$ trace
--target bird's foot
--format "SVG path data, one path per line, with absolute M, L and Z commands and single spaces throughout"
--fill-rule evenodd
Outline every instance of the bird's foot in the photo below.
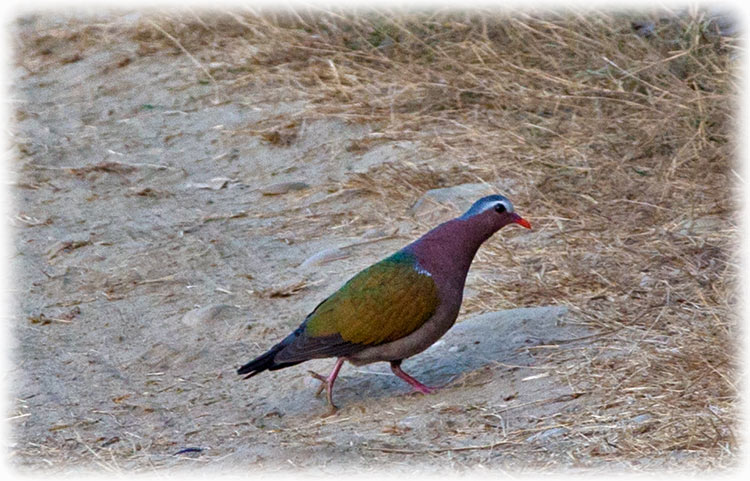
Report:
M 413 387 L 415 391 L 424 394 L 432 394 L 436 392 L 439 388 L 435 387 L 427 386 L 417 382 L 416 384 L 412 384 Z
M 400 367 L 401 361 L 392 361 L 391 364 L 391 368 L 394 374 L 412 386 L 414 390 L 423 394 L 431 394 L 437 391 L 438 388 L 426 386 L 408 374 L 403 371 Z
M 314 378 L 320 381 L 321 383 L 318 388 L 315 395 L 317 398 L 327 386 L 328 382 L 327 378 L 311 370 L 308 370 L 308 373 Z
M 342 365 L 346 359 L 342 357 L 337 359 L 336 363 L 331 373 L 327 378 L 313 371 L 308 370 L 309 374 L 316 379 L 322 382 L 315 395 L 319 396 L 323 389 L 326 389 L 328 402 L 331 407 L 331 411 L 325 417 L 335 414 L 338 408 L 336 406 L 333 402 L 332 395 L 334 382 Z

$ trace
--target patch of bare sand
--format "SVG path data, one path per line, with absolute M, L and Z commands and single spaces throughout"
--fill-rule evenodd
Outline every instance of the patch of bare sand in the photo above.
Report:
M 658 163 L 669 141 L 654 135 L 670 117 L 648 117 L 672 99 L 680 110 L 687 86 L 677 95 L 649 96 L 652 83 L 637 83 L 627 95 L 611 86 L 587 93 L 588 84 L 566 71 L 550 77 L 532 65 L 565 45 L 607 41 L 611 32 L 584 21 L 576 25 L 592 35 L 534 19 L 482 25 L 463 20 L 443 25 L 445 39 L 467 34 L 479 47 L 470 56 L 490 62 L 492 41 L 514 41 L 552 49 L 505 61 L 497 75 L 523 73 L 524 95 L 514 97 L 518 82 L 493 81 L 507 92 L 468 86 L 455 91 L 435 79 L 420 80 L 404 92 L 388 87 L 368 108 L 347 93 L 367 94 L 395 70 L 344 62 L 348 49 L 333 64 L 304 60 L 321 45 L 282 45 L 302 35 L 282 18 L 253 24 L 240 17 L 189 26 L 181 20 L 137 15 L 84 19 L 20 18 L 15 28 L 18 55 L 14 78 L 14 283 L 18 286 L 13 327 L 12 460 L 24 469 L 146 471 L 162 468 L 370 470 L 431 471 L 477 467 L 514 470 L 695 468 L 730 465 L 733 438 L 726 385 L 728 366 L 701 363 L 710 346 L 699 345 L 694 363 L 680 354 L 721 310 L 721 295 L 694 286 L 711 285 L 729 232 L 698 232 L 651 203 L 658 187 L 669 199 L 694 188 L 677 175 L 689 157 Z M 513 176 L 518 208 L 531 213 L 534 232 L 503 231 L 481 250 L 469 279 L 461 322 L 437 345 L 404 365 L 427 383 L 451 382 L 434 396 L 415 396 L 380 366 L 344 370 L 335 394 L 342 411 L 336 418 L 320 419 L 326 409 L 305 369 L 328 370 L 331 362 L 319 361 L 242 382 L 233 370 L 295 327 L 318 302 L 362 268 L 392 252 L 454 211 L 451 199 L 428 219 L 415 214 L 415 202 L 429 189 L 497 182 Z M 631 206 L 667 233 L 680 229 L 681 240 L 652 247 L 647 232 L 622 238 L 618 221 Z M 384 18 L 377 36 L 405 36 L 420 55 L 441 55 L 403 25 Z M 646 152 L 624 172 L 596 161 L 622 158 L 620 140 L 632 135 Z M 502 308 L 554 302 L 570 308 L 560 324 L 554 311 L 511 311 L 495 319 L 472 315 Z M 700 159 L 700 147 L 721 157 L 720 137 L 708 135 L 713 115 L 683 151 Z M 242 40 L 249 30 L 256 40 L 278 39 L 248 65 Z M 299 267 L 310 257 L 334 246 L 347 254 L 309 268 Z M 477 131 L 481 99 L 490 111 L 509 114 Z M 572 97 L 596 103 L 596 115 L 612 116 L 594 123 Z M 372 50 L 364 60 L 399 66 L 399 50 L 390 58 Z M 420 78 L 419 62 L 406 63 L 402 74 Z M 684 301 L 688 291 L 709 296 L 701 305 Z M 591 137 L 564 145 L 558 132 Z M 691 280 L 674 288 L 654 277 Z M 284 182 L 308 185 L 273 195 Z M 722 197 L 711 201 L 723 219 Z M 450 125 L 457 129 L 445 137 L 435 134 Z M 721 338 L 724 319 L 710 332 Z M 268 56 L 275 47 L 290 57 Z M 356 19 L 354 29 L 374 26 Z M 613 69 L 606 75 L 626 83 Z M 695 411 L 701 398 L 712 402 Z M 562 32 L 567 42 L 552 42 Z

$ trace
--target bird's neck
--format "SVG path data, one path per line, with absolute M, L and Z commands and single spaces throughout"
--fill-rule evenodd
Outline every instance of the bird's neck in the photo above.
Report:
M 408 247 L 415 253 L 421 267 L 427 270 L 438 280 L 444 280 L 458 283 L 462 287 L 473 259 L 481 244 L 494 234 L 497 230 L 495 226 L 473 220 L 454 219 L 438 226 L 427 233 Z

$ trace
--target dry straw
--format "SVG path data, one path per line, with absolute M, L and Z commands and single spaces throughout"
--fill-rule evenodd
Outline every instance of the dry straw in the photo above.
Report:
M 292 11 L 236 11 L 225 13 L 157 14 L 127 31 L 143 50 L 174 49 L 176 54 L 187 52 L 199 66 L 193 75 L 216 86 L 218 94 L 252 92 L 254 101 L 304 100 L 305 114 L 279 120 L 279 126 L 310 118 L 333 117 L 372 125 L 377 134 L 352 147 L 364 151 L 383 141 L 417 141 L 422 160 L 381 166 L 338 185 L 325 186 L 332 191 L 354 191 L 370 199 L 373 225 L 409 220 L 408 208 L 429 189 L 471 182 L 515 181 L 514 204 L 534 224 L 534 231 L 485 245 L 474 265 L 476 295 L 466 301 L 462 315 L 502 308 L 556 303 L 567 305 L 577 318 L 602 334 L 585 346 L 539 349 L 538 358 L 588 400 L 576 409 L 551 416 L 575 448 L 569 453 L 576 458 L 642 459 L 683 453 L 707 467 L 727 466 L 735 460 L 738 394 L 737 221 L 733 195 L 737 88 L 736 47 L 732 38 L 718 34 L 715 23 L 703 13 L 680 15 L 665 11 L 639 14 L 569 10 L 555 13 L 512 13 L 484 10 L 459 11 L 327 10 L 305 8 Z M 503 444 L 529 443 L 529 431 L 507 432 Z M 326 227 L 318 221 L 314 232 L 323 236 Z
M 513 200 L 535 227 L 534 233 L 485 246 L 475 264 L 477 295 L 465 303 L 463 314 L 516 306 L 556 303 L 567 305 L 581 321 L 605 334 L 583 349 L 552 349 L 540 355 L 559 366 L 558 373 L 590 399 L 580 409 L 555 415 L 580 455 L 636 459 L 670 453 L 703 454 L 706 467 L 731 464 L 737 444 L 737 222 L 733 197 L 734 117 L 737 103 L 736 48 L 731 38 L 718 35 L 715 23 L 701 13 L 680 16 L 663 11 L 640 15 L 578 11 L 509 14 L 497 11 L 436 12 L 312 10 L 245 12 L 187 18 L 161 17 L 159 27 L 174 37 L 165 39 L 146 26 L 136 34 L 169 44 L 176 40 L 204 63 L 222 59 L 235 67 L 210 73 L 226 90 L 264 91 L 270 99 L 293 95 L 308 102 L 307 118 L 332 116 L 373 125 L 378 133 L 359 149 L 390 140 L 415 140 L 432 160 L 382 166 L 337 187 L 367 194 L 386 223 L 405 219 L 407 210 L 427 189 L 480 181 L 491 184 L 507 177 L 517 182 Z M 635 21 L 651 21 L 651 35 L 637 35 Z M 506 435 L 509 443 L 529 438 L 526 432 Z M 508 266 L 511 274 L 497 276 L 499 265 Z M 645 420 L 634 428 L 625 419 Z

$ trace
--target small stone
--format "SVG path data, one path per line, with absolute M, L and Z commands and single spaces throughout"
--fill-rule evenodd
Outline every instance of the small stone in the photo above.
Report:
M 225 309 L 235 307 L 227 304 L 214 304 L 191 310 L 184 315 L 181 320 L 182 323 L 190 327 L 195 327 L 212 321 L 218 318 L 218 317 Z
M 435 222 L 448 219 L 467 210 L 480 198 L 487 195 L 497 194 L 510 195 L 513 180 L 500 180 L 494 184 L 476 183 L 462 184 L 450 187 L 429 190 L 409 209 L 409 213 L 424 222 Z
M 209 188 L 212 190 L 219 190 L 225 187 L 229 182 L 233 182 L 235 180 L 230 178 L 222 177 L 216 177 L 211 179 L 208 183 Z
M 370 146 L 367 140 L 382 138 L 376 133 L 370 133 L 358 146 L 363 149 L 363 152 L 352 159 L 349 164 L 348 169 L 356 173 L 365 173 L 382 165 L 397 163 L 410 156 L 413 151 L 418 148 L 417 143 L 410 141 L 392 141 Z
M 328 248 L 330 249 L 325 249 L 314 254 L 301 263 L 299 267 L 304 268 L 314 265 L 321 265 L 332 261 L 346 258 L 351 255 L 338 248 Z
M 647 413 L 633 417 L 629 422 L 632 424 L 642 424 L 652 419 L 653 417 L 651 414 Z
M 189 189 L 200 189 L 215 190 L 219 190 L 227 186 L 228 183 L 237 181 L 236 179 L 232 179 L 224 177 L 216 177 L 206 182 L 189 182 L 184 186 Z
M 463 211 L 469 208 L 476 200 L 484 195 L 489 195 L 491 189 L 490 185 L 478 183 L 471 183 L 469 184 L 463 184 L 450 187 L 429 190 L 418 200 L 410 210 L 412 214 L 416 215 L 427 210 L 431 210 L 435 208 L 437 204 L 445 204 L 455 206 L 459 211 Z
M 310 185 L 304 182 L 282 182 L 269 185 L 261 188 L 260 191 L 263 195 L 280 195 L 285 194 L 291 191 L 297 191 L 306 189 L 310 187 Z

